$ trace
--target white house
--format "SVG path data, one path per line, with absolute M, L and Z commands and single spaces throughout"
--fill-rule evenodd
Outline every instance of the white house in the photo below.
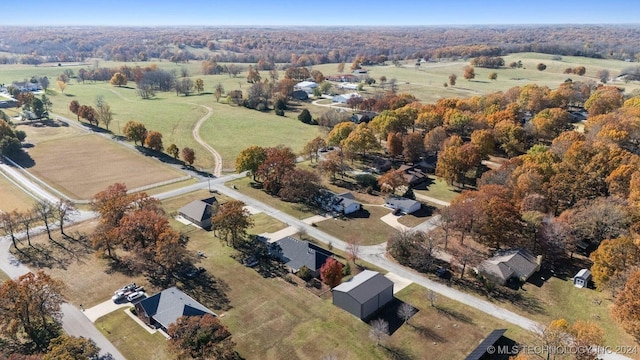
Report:
M 332 100 L 332 102 L 337 103 L 346 104 L 349 99 L 356 97 L 362 97 L 356 92 L 352 92 L 354 93 L 348 93 L 340 95 L 334 96 Z
M 314 89 L 318 87 L 318 83 L 311 81 L 303 81 L 294 85 L 294 91 L 299 90 L 305 91 L 309 94 L 313 94 Z
M 404 213 L 410 214 L 421 209 L 422 204 L 418 201 L 402 197 L 396 196 L 389 196 L 385 201 L 385 206 L 394 209 L 398 209 Z

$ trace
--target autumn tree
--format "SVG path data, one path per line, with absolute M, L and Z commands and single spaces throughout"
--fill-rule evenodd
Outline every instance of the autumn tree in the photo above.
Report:
M 558 108 L 548 108 L 542 110 L 538 113 L 535 116 L 531 121 L 531 125 L 533 126 L 535 136 L 540 139 L 551 141 L 561 133 L 571 128 L 571 116 L 566 110 Z
M 266 149 L 262 147 L 254 145 L 242 150 L 236 159 L 235 168 L 236 168 L 236 172 L 249 171 L 252 176 L 254 181 L 256 181 L 256 174 L 260 165 L 265 161 L 266 157 Z
M 125 125 L 123 129 L 123 133 L 130 141 L 134 141 L 137 146 L 138 141 L 143 146 L 148 132 L 145 126 L 141 123 L 134 121 L 128 121 Z
M 308 155 L 312 163 L 315 157 L 315 162 L 319 162 L 319 151 L 326 147 L 326 142 L 322 137 L 318 136 L 307 143 L 303 149 L 303 153 Z
M 315 172 L 302 169 L 295 169 L 294 169 L 284 174 L 282 181 L 282 186 L 277 195 L 284 201 L 301 203 L 308 203 L 315 199 L 320 187 L 320 178 Z
M 569 328 L 569 333 L 573 339 L 572 345 L 583 351 L 576 352 L 576 360 L 589 360 L 598 358 L 600 351 L 597 347 L 603 345 L 604 341 L 604 332 L 595 322 L 578 320 Z
M 170 155 L 175 159 L 177 159 L 180 151 L 179 152 L 179 148 L 176 145 L 172 143 L 167 147 L 166 152 Z
M 584 105 L 590 116 L 605 114 L 609 113 L 621 107 L 624 101 L 622 91 L 616 87 L 608 86 L 603 86 L 591 94 L 591 95 L 586 101 Z
M 327 140 L 326 141 L 328 145 L 340 145 L 342 141 L 346 139 L 352 131 L 356 128 L 355 124 L 349 121 L 345 121 L 347 122 L 342 122 L 335 125 L 331 131 L 327 136 Z
M 202 360 L 206 359 L 235 360 L 240 358 L 234 349 L 235 345 L 228 330 L 219 320 L 219 318 L 210 314 L 206 314 L 201 316 L 182 316 L 175 322 L 171 324 L 167 330 L 169 336 L 168 345 L 169 352 L 173 354 L 179 360 L 197 359 Z
M 608 82 L 610 75 L 610 74 L 609 70 L 603 69 L 602 69 L 598 71 L 596 75 L 599 80 L 604 84 L 605 84 Z
M 186 147 L 181 150 L 181 156 L 184 162 L 185 162 L 189 165 L 192 165 L 195 161 L 196 157 L 195 156 L 195 152 L 192 148 Z
M 329 175 L 331 180 L 335 180 L 335 175 L 342 172 L 344 168 L 343 159 L 343 154 L 339 151 L 333 151 L 326 155 L 318 164 L 318 170 L 323 174 Z
M 332 257 L 329 257 L 321 267 L 320 270 L 321 280 L 331 288 L 333 288 L 337 286 L 341 283 L 343 274 L 342 275 L 342 271 L 343 265 Z
M 253 225 L 253 221 L 248 210 L 244 208 L 245 204 L 241 201 L 236 200 L 232 200 L 220 206 L 217 213 L 212 218 L 212 227 L 216 230 L 224 237 L 229 246 L 229 235 L 231 238 L 231 245 L 235 248 L 239 246 L 241 238 L 246 235 L 246 230 Z
M 96 250 L 105 251 L 109 257 L 113 257 L 117 242 L 116 232 L 120 221 L 125 215 L 130 205 L 132 199 L 127 193 L 127 187 L 122 183 L 117 183 L 110 186 L 106 189 L 97 193 L 90 204 L 91 209 L 99 214 L 99 224 L 91 235 L 93 245 Z
M 438 126 L 427 133 L 424 138 L 424 145 L 425 151 L 430 152 L 428 153 L 434 154 L 438 153 L 442 148 L 444 144 L 447 139 L 447 135 L 446 131 L 443 126 Z
M 402 138 L 401 134 L 397 133 L 390 132 L 387 137 L 387 143 L 386 141 L 387 149 L 388 153 L 392 156 L 394 157 L 399 155 L 402 154 L 403 150 Z
M 77 115 L 77 121 L 79 121 L 79 115 L 80 103 L 76 100 L 72 100 L 69 105 L 69 109 L 73 114 Z
M 612 315 L 622 326 L 626 332 L 634 337 L 638 342 L 640 339 L 640 270 L 635 270 L 629 277 L 627 280 L 623 290 L 619 293 L 615 299 L 614 306 L 612 310 Z
M 64 94 L 64 92 L 67 87 L 67 83 L 61 80 L 58 80 L 57 83 L 57 85 L 61 92 L 62 93 Z
M 30 272 L 21 276 L 16 280 L 7 280 L 0 288 L 0 334 L 13 341 L 18 343 L 23 339 L 27 339 L 33 349 L 37 352 L 43 352 L 47 347 L 51 339 L 55 338 L 60 334 L 62 314 L 60 306 L 63 302 L 62 292 L 63 288 L 62 282 L 54 279 L 42 271 L 35 273 Z
M 340 62 L 337 67 L 337 71 L 338 73 L 342 73 L 344 72 L 345 64 L 344 62 Z
M 404 175 L 404 171 L 399 169 L 395 170 L 392 169 L 378 178 L 378 183 L 382 191 L 387 192 L 391 194 L 395 194 L 395 191 L 400 187 L 409 185 L 407 180 Z
M 156 151 L 163 151 L 162 134 L 156 131 L 149 131 L 146 136 L 144 140 L 145 145 L 149 148 Z
M 421 133 L 417 132 L 413 132 L 403 137 L 403 155 L 406 161 L 410 162 L 414 162 L 418 161 L 425 151 L 424 145 L 424 141 Z
M 615 239 L 603 240 L 595 251 L 591 253 L 590 257 L 593 262 L 591 269 L 593 275 L 593 279 L 599 289 L 605 288 L 609 280 L 614 276 L 630 267 L 640 264 L 640 249 L 631 237 L 625 236 Z
M 463 279 L 465 271 L 467 266 L 475 266 L 479 261 L 479 255 L 476 250 L 468 246 L 463 245 L 454 252 L 453 257 L 454 261 L 461 266 L 461 270 L 460 279 Z
M 539 65 L 538 63 L 536 67 L 538 71 L 543 71 L 548 67 L 543 63 L 539 63 Z
M 435 173 L 445 179 L 451 185 L 455 183 L 464 184 L 464 180 L 468 171 L 479 166 L 482 160 L 480 150 L 477 145 L 470 143 L 463 144 L 461 138 L 456 135 L 450 138 L 445 142 L 443 150 L 439 154 Z
M 463 75 L 466 80 L 470 80 L 475 78 L 476 74 L 475 73 L 474 67 L 470 66 L 466 66 L 464 69 L 464 75 Z
M 491 80 L 497 80 L 498 76 L 497 72 L 492 72 L 488 75 L 488 79 Z
M 98 124 L 97 125 L 98 118 L 98 114 L 96 110 L 91 106 L 87 105 L 81 105 L 78 111 L 78 114 L 80 118 L 86 119 L 92 126 L 95 121 L 97 126 Z
M 455 86 L 456 84 L 457 76 L 456 74 L 453 74 L 449 75 L 449 85 L 451 86 Z
M 379 147 L 378 142 L 373 132 L 369 127 L 367 123 L 361 123 L 351 132 L 349 134 L 346 139 L 343 140 L 340 145 L 347 151 L 354 153 L 361 153 L 362 157 L 366 155 L 367 151 L 373 150 Z
M 282 186 L 282 180 L 285 174 L 290 171 L 295 167 L 296 156 L 289 147 L 279 146 L 277 147 L 273 147 L 265 149 L 265 159 L 258 167 L 256 174 L 256 178 L 262 182 L 266 191 L 272 194 L 277 194 Z
M 119 72 L 116 72 L 112 77 L 110 80 L 110 84 L 116 86 L 121 87 L 127 84 L 127 80 L 126 76 Z
M 198 94 L 202 93 L 204 90 L 204 82 L 201 78 L 197 78 L 195 82 L 195 89 Z
M 65 334 L 51 340 L 49 344 L 47 353 L 44 355 L 43 360 L 60 360 L 62 359 L 67 360 L 94 359 L 98 357 L 99 353 L 99 349 L 94 341 L 88 338 L 71 336 Z

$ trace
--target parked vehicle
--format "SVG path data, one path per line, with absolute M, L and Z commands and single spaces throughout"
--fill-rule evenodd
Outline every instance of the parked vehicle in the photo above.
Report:
M 126 297 L 127 301 L 132 302 L 141 298 L 145 296 L 145 294 L 144 293 L 140 291 L 137 291 L 130 294 Z

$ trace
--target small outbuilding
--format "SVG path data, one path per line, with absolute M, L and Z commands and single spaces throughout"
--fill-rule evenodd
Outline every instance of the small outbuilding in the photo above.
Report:
M 206 199 L 196 200 L 184 206 L 178 210 L 178 216 L 183 219 L 195 225 L 204 229 L 211 229 L 211 216 L 215 213 L 217 206 L 217 199 L 213 197 Z
M 380 273 L 368 270 L 365 270 L 355 276 L 349 281 L 343 283 L 332 289 L 333 299 L 333 304 L 354 315 L 363 320 L 368 318 L 389 302 L 393 300 L 393 282 Z
M 592 277 L 590 270 L 586 269 L 581 269 L 573 278 L 573 282 L 575 287 L 582 288 L 588 287 L 590 281 Z

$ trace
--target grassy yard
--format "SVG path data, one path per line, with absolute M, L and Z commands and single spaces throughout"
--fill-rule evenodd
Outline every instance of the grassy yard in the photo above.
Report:
M 385 242 L 391 234 L 396 230 L 379 219 L 392 211 L 390 209 L 379 206 L 370 206 L 364 205 L 363 210 L 342 218 L 338 218 L 334 220 L 327 220 L 316 223 L 318 229 L 347 242 L 358 242 L 362 245 L 373 245 Z
M 11 183 L 4 175 L 0 174 L 0 211 L 8 212 L 15 209 L 19 211 L 30 209 L 36 201 L 36 200 Z
M 53 277 L 62 281 L 66 286 L 63 294 L 66 300 L 77 306 L 82 303 L 85 308 L 88 308 L 110 299 L 114 291 L 126 284 L 134 282 L 145 287 L 146 292 L 152 293 L 159 289 L 153 287 L 143 276 L 120 271 L 116 268 L 111 268 L 110 261 L 96 256 L 91 246 L 90 240 L 82 235 L 92 232 L 97 222 L 91 221 L 65 228 L 69 238 L 62 237 L 58 231 L 52 231 L 52 236 L 55 242 L 48 241 L 46 233 L 31 239 L 34 248 L 29 248 L 24 240 L 20 247 L 20 251 L 10 250 L 33 271 L 41 269 Z
M 272 233 L 283 229 L 287 227 L 285 224 L 264 213 L 260 213 L 250 216 L 254 222 L 252 227 L 248 229 L 248 233 L 257 235 L 263 233 Z
M 484 313 L 445 297 L 437 296 L 434 303 L 435 306 L 431 306 L 427 290 L 417 285 L 413 284 L 397 293 L 396 297 L 418 309 L 417 313 L 405 324 L 400 327 L 383 345 L 387 348 L 403 354 L 408 359 L 464 359 L 493 329 L 504 328 L 508 329 L 505 336 L 517 342 L 528 343 L 534 339 L 532 334 L 514 325 L 502 322 Z
M 117 182 L 123 182 L 130 189 L 182 177 L 184 173 L 163 164 L 159 161 L 145 156 L 97 135 L 91 135 L 73 136 L 45 141 L 36 141 L 36 145 L 28 150 L 29 158 L 22 158 L 17 161 L 30 172 L 60 191 L 76 199 L 89 199 L 96 193 Z
M 255 199 L 273 207 L 299 219 L 304 219 L 316 215 L 314 211 L 301 204 L 285 202 L 273 197 L 262 190 L 251 187 L 252 180 L 251 177 L 247 177 L 228 182 L 228 186 L 236 185 L 237 190 L 254 198 Z
M 128 309 L 121 309 L 100 318 L 96 322 L 96 326 L 103 334 L 127 359 L 154 360 L 172 359 L 167 350 L 167 339 L 159 332 L 151 334 L 142 327 L 125 313 Z
M 413 193 L 420 194 L 438 199 L 443 201 L 450 202 L 460 194 L 460 190 L 447 184 L 446 181 L 433 175 L 429 175 L 430 180 L 424 184 L 425 188 L 420 187 L 416 189 L 415 188 Z
M 403 215 L 398 218 L 398 222 L 403 225 L 410 227 L 414 227 L 419 225 L 428 220 L 433 216 L 437 209 L 434 207 L 423 204 L 421 209 L 411 214 L 407 214 Z

